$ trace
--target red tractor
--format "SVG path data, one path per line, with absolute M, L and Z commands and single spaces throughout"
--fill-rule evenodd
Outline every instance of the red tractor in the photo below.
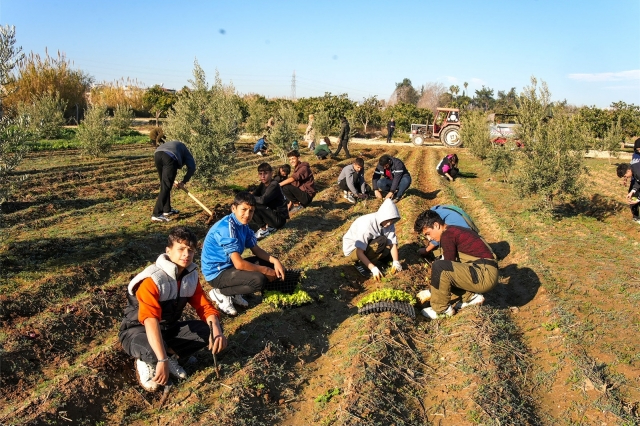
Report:
M 462 141 L 460 138 L 460 113 L 458 108 L 438 108 L 434 118 L 433 124 L 429 125 L 419 124 L 412 124 L 410 137 L 412 142 L 416 145 L 420 146 L 424 144 L 427 138 L 439 138 L 443 145 L 450 148 L 462 147 Z

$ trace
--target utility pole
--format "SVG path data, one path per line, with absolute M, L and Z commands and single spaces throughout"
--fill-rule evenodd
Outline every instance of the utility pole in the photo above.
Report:
M 296 99 L 296 78 L 295 69 L 293 72 L 291 83 L 291 98 L 294 102 Z

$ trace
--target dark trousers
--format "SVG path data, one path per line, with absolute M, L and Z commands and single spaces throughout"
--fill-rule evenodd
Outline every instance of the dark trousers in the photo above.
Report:
M 180 357 L 184 357 L 189 356 L 199 350 L 208 346 L 210 331 L 209 327 L 205 322 L 198 320 L 191 320 L 177 322 L 165 330 L 161 330 L 164 345 L 166 352 L 170 348 Z M 144 325 L 134 327 L 119 332 L 119 339 L 125 352 L 131 356 L 151 364 L 157 364 L 157 358 L 149 343 Z
M 630 209 L 632 213 L 634 219 L 640 218 L 640 203 L 636 204 L 630 205 Z M 635 179 L 631 177 L 629 188 L 627 192 L 629 192 L 632 190 L 635 183 Z
M 255 231 L 268 225 L 269 226 L 274 228 L 279 229 L 285 226 L 286 222 L 286 218 L 280 215 L 275 211 L 265 205 L 257 204 L 251 221 L 249 224 L 250 228 Z
M 171 205 L 170 194 L 177 172 L 177 166 L 174 159 L 170 155 L 165 152 L 160 151 L 155 153 L 154 156 L 155 163 L 160 181 L 160 192 L 158 196 L 156 204 L 153 211 L 153 216 L 158 216 L 171 211 Z
M 351 192 L 351 191 L 348 186 L 345 178 L 338 183 L 340 190 L 341 188 L 344 192 L 345 191 Z M 362 186 L 359 180 L 353 183 L 355 187 L 358 191 Z M 369 185 L 365 184 L 365 193 L 366 193 L 370 192 L 370 188 Z M 357 193 L 353 195 L 356 195 L 360 193 L 361 192 L 355 192 Z
M 392 136 L 394 132 L 394 129 L 388 129 L 387 143 L 391 143 Z
M 295 203 L 298 203 L 305 207 L 311 203 L 313 197 L 312 197 L 307 193 L 297 187 L 293 186 L 291 183 L 282 187 L 281 188 L 284 194 L 288 201 L 291 201 Z
M 333 156 L 337 156 L 340 153 L 341 149 L 344 149 L 346 156 L 346 158 L 350 158 L 351 157 L 348 149 L 348 140 L 343 140 L 339 142 L 337 150 L 334 152 Z
M 396 199 L 400 199 L 404 193 L 409 187 L 412 181 L 410 174 L 405 174 L 401 179 L 397 189 L 397 191 L 393 198 Z M 391 190 L 392 180 L 386 178 L 380 178 L 377 183 L 378 188 L 380 191 L 387 192 Z
M 254 271 L 246 271 L 238 270 L 233 267 L 223 270 L 219 275 L 209 282 L 212 287 L 220 290 L 223 295 L 228 296 L 250 294 L 262 291 L 266 285 L 268 281 L 267 277 L 262 273 Z M 274 265 L 255 256 L 244 259 L 244 260 L 251 263 L 256 263 L 262 266 L 273 268 Z

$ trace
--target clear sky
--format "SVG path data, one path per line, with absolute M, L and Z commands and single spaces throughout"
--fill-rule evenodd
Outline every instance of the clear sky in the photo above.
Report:
M 447 86 L 468 82 L 470 94 L 484 85 L 497 91 L 515 87 L 519 93 L 533 76 L 548 83 L 554 100 L 567 100 L 570 104 L 606 107 L 617 100 L 640 105 L 640 0 L 544 0 L 336 1 L 227 1 L 161 0 L 155 1 L 91 0 L 0 0 L 0 24 L 16 26 L 17 41 L 26 53 L 64 52 L 76 67 L 90 73 L 98 82 L 132 78 L 148 86 L 158 84 L 177 89 L 188 84 L 196 57 L 211 84 L 217 69 L 224 83 L 232 82 L 240 94 L 257 93 L 270 97 L 291 97 L 292 73 L 296 75 L 296 97 L 347 93 L 353 101 L 374 95 L 387 100 L 398 82 L 408 77 L 416 88 L 428 82 L 440 82 Z

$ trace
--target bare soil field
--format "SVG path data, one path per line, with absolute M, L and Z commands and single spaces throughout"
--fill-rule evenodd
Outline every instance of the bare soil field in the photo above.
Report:
M 278 256 L 286 267 L 306 270 L 302 285 L 315 301 L 296 309 L 279 309 L 261 302 L 260 293 L 248 298 L 250 306 L 222 320 L 230 345 L 219 357 L 220 379 L 216 377 L 210 352 L 199 352 L 193 363 L 181 360 L 190 377 L 175 384 L 163 406 L 159 406 L 161 393 L 146 393 L 136 381 L 133 360 L 123 353 L 116 337 L 126 302 L 125 288 L 130 279 L 163 252 L 168 230 L 176 224 L 190 226 L 203 242 L 208 216 L 180 190 L 173 194 L 173 205 L 181 211 L 178 219 L 165 225 L 149 221 L 159 186 L 151 146 L 139 144 L 119 147 L 105 158 L 90 159 L 73 150 L 33 153 L 15 173 L 21 178 L 2 207 L 0 227 L 0 425 L 76 424 L 81 425 L 357 425 L 640 425 L 640 270 L 635 262 L 640 230 L 622 200 L 626 190 L 615 176 L 615 160 L 589 159 L 584 199 L 561 206 L 555 219 L 531 209 L 531 201 L 518 199 L 511 187 L 463 150 L 458 150 L 463 177 L 450 184 L 438 176 L 434 167 L 447 152 L 442 148 L 413 148 L 407 144 L 351 145 L 351 150 L 365 159 L 368 181 L 380 155 L 387 152 L 404 160 L 414 182 L 398 205 L 403 219 L 397 224 L 404 271 L 378 282 L 363 278 L 343 257 L 340 239 L 355 218 L 378 209 L 377 199 L 348 205 L 335 181 L 348 160 L 319 160 L 305 152 L 302 159 L 311 163 L 319 191 L 311 206 L 294 215 L 285 228 L 263 240 L 260 245 Z M 425 287 L 430 268 L 419 261 L 413 223 L 420 212 L 436 204 L 456 204 L 467 210 L 500 257 L 500 285 L 488 294 L 485 306 L 469 308 L 446 320 L 429 321 L 419 315 L 414 319 L 390 313 L 358 316 L 356 302 L 375 289 L 390 287 L 415 293 Z M 237 143 L 236 170 L 225 184 L 217 188 L 190 187 L 194 194 L 220 216 L 226 214 L 235 190 L 257 182 L 256 166 L 266 158 L 253 156 L 250 143 Z M 277 166 L 282 161 L 270 155 L 266 160 Z

